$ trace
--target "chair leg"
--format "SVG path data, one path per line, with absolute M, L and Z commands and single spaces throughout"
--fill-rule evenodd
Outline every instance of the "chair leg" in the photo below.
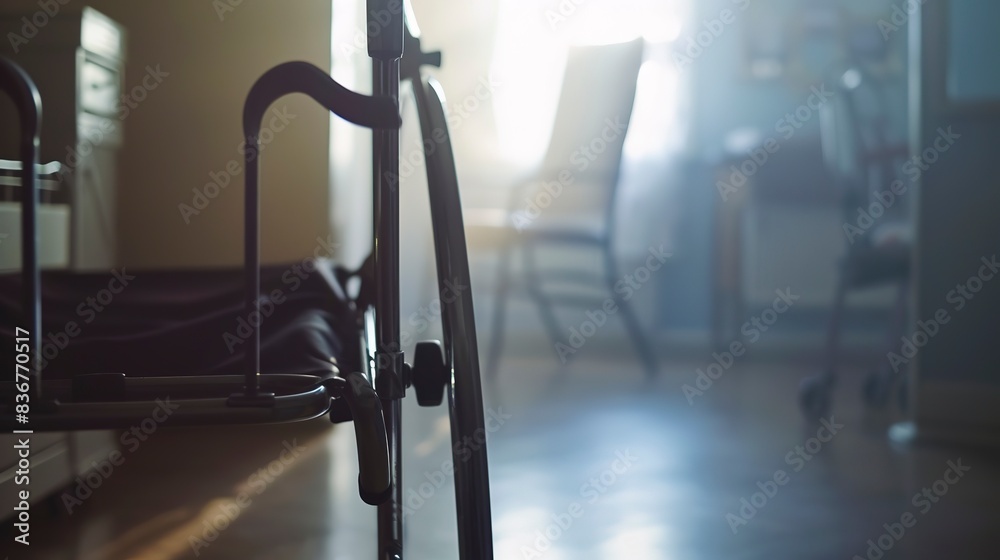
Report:
M 614 287 L 618 279 L 617 267 L 609 244 L 603 249 L 608 289 L 615 299 L 621 311 L 623 321 L 627 331 L 635 346 L 648 378 L 653 378 L 659 373 L 658 360 L 646 333 L 642 328 L 629 302 L 618 296 Z
M 887 346 L 891 348 L 898 343 L 900 337 L 904 335 L 905 321 L 907 313 L 907 303 L 909 292 L 909 280 L 902 280 L 898 287 L 897 299 L 894 307 L 890 327 L 888 334 Z
M 905 279 L 900 282 L 898 288 L 897 299 L 894 306 L 887 335 L 886 346 L 888 352 L 894 350 L 900 339 L 904 335 L 907 313 L 907 306 L 909 291 L 909 280 Z M 891 376 L 895 378 L 896 374 Z
M 824 376 L 825 380 L 832 383 L 836 378 L 836 370 L 839 364 L 839 345 L 840 339 L 841 321 L 844 309 L 847 288 L 843 272 L 842 272 L 837 284 L 833 308 L 828 328 L 824 362 L 825 368 L 821 375 Z
M 619 304 L 621 308 L 623 320 L 632 338 L 644 367 L 646 371 L 647 377 L 652 378 L 658 374 L 658 361 L 646 333 L 641 327 L 635 314 L 628 302 L 620 300 Z
M 554 311 L 554 306 L 542 288 L 542 282 L 538 270 L 533 247 L 527 245 L 522 249 L 524 258 L 525 274 L 527 282 L 527 290 L 530 296 L 535 302 L 544 325 L 547 331 L 553 347 L 553 351 L 558 355 L 557 344 L 563 342 L 562 329 Z M 565 365 L 562 361 L 560 365 Z
M 503 348 L 505 335 L 505 326 L 506 304 L 510 286 L 510 269 L 512 248 L 510 244 L 506 244 L 501 250 L 498 261 L 497 287 L 495 293 L 492 320 L 491 337 L 485 372 L 487 377 L 491 382 L 495 381 Z
M 895 350 L 895 346 L 904 334 L 908 315 L 908 308 L 907 304 L 909 300 L 910 284 L 909 278 L 904 278 L 899 284 L 896 304 L 893 313 L 887 344 L 887 352 Z M 903 411 L 908 411 L 912 396 L 911 394 L 912 380 L 910 376 L 912 369 L 904 366 L 897 370 L 891 362 L 886 362 L 886 368 L 887 376 L 886 385 L 889 391 L 895 390 L 899 409 Z

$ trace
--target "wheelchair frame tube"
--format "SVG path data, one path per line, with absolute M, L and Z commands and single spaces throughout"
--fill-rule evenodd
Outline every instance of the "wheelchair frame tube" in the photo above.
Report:
M 376 336 L 377 341 L 375 386 L 382 403 L 388 442 L 392 488 L 388 501 L 378 506 L 378 556 L 380 560 L 401 560 L 403 556 L 401 441 L 401 400 L 404 395 L 403 371 L 404 367 L 400 336 L 399 271 L 399 130 L 373 130 L 373 205 L 375 302 Z M 372 60 L 372 95 L 392 98 L 398 111 L 400 62 L 403 52 L 403 9 L 400 0 L 367 0 L 368 53 Z
M 402 560 L 401 413 L 403 356 L 401 347 L 399 317 L 399 230 L 398 157 L 399 133 L 395 130 L 374 130 L 373 135 L 373 187 L 375 191 L 374 218 L 374 243 L 376 290 L 375 307 L 377 347 L 376 360 L 376 387 L 383 402 L 393 486 L 390 499 L 378 507 L 379 558 L 383 560 Z M 399 60 L 373 59 L 373 94 L 398 98 L 399 84 Z
M 403 360 L 400 341 L 399 262 L 399 195 L 398 191 L 399 151 L 399 130 L 373 130 L 373 137 L 374 239 L 374 245 L 376 327 L 379 357 L 377 370 L 379 387 L 384 398 L 403 398 L 401 378 Z M 399 85 L 399 60 L 384 61 L 373 58 L 373 90 L 375 95 L 398 99 Z
M 40 95 L 34 83 L 21 67 L 8 59 L 0 56 L 0 89 L 9 95 L 16 106 L 20 121 L 21 190 L 22 279 L 23 313 L 27 325 L 30 363 L 28 367 L 29 389 L 32 398 L 36 401 L 41 400 L 40 342 L 41 322 L 40 268 L 37 254 L 38 235 L 37 219 L 39 196 L 37 169 L 42 108 Z M 28 429 L 30 425 L 26 424 L 23 428 Z
M 261 120 L 272 103 L 287 94 L 304 93 L 337 115 L 352 123 L 377 130 L 384 127 L 397 131 L 401 123 L 396 100 L 365 96 L 348 90 L 334 80 L 328 73 L 309 63 L 299 61 L 280 64 L 262 75 L 252 87 L 244 104 L 243 125 L 247 148 L 245 152 L 245 211 L 244 267 L 245 273 L 245 310 L 248 316 L 253 313 L 260 297 L 260 193 L 259 181 Z M 245 405 L 267 404 L 273 395 L 259 394 L 260 354 L 260 322 L 253 330 L 246 352 L 244 365 L 245 387 Z
M 379 558 L 385 560 L 398 560 L 402 558 L 401 417 L 403 355 L 400 347 L 399 300 L 399 195 L 390 178 L 398 177 L 398 131 L 378 131 L 373 132 L 375 163 L 375 205 L 374 226 L 375 230 L 376 326 L 377 345 L 376 360 L 376 387 L 383 402 L 393 486 L 389 501 L 378 507 L 379 531 Z M 380 95 L 398 96 L 398 61 L 373 62 L 373 90 Z

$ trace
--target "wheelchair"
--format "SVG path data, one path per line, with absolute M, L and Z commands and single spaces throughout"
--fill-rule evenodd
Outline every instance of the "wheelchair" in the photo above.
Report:
M 487 448 L 466 449 L 456 444 L 486 433 L 472 295 L 467 289 L 441 301 L 442 341 L 419 342 L 411 364 L 405 361 L 400 343 L 399 196 L 396 181 L 399 177 L 400 79 L 411 82 L 422 134 L 437 141 L 434 151 L 425 153 L 438 283 L 441 290 L 450 282 L 471 286 L 458 185 L 440 84 L 420 72 L 423 65 L 440 66 L 440 53 L 423 53 L 411 12 L 397 0 L 367 0 L 369 19 L 380 13 L 383 19 L 369 21 L 368 54 L 372 58 L 373 96 L 348 91 L 323 70 L 304 62 L 283 63 L 264 73 L 249 91 L 244 107 L 243 126 L 246 143 L 244 269 L 143 272 L 143 286 L 124 290 L 86 325 L 53 357 L 41 334 L 70 324 L 75 304 L 107 282 L 107 275 L 61 271 L 40 271 L 38 252 L 38 153 L 42 102 L 30 77 L 13 62 L 0 58 L 0 87 L 16 104 L 20 119 L 22 268 L 19 274 L 0 275 L 0 330 L 4 335 L 3 359 L 17 368 L 0 386 L 0 423 L 8 433 L 127 428 L 146 419 L 156 400 L 169 397 L 175 407 L 165 426 L 299 422 L 327 415 L 333 423 L 353 421 L 359 460 L 359 493 L 365 502 L 377 507 L 379 560 L 400 560 L 403 556 L 403 526 L 401 401 L 412 387 L 421 406 L 438 406 L 446 399 L 450 417 L 453 456 L 460 557 L 467 560 L 493 559 Z M 260 267 L 259 163 L 261 122 L 271 103 L 290 93 L 304 93 L 342 119 L 373 130 L 373 250 L 360 268 L 351 271 L 328 260 L 309 261 L 293 290 L 279 266 Z M 238 322 L 243 327 L 223 348 L 217 337 Z M 360 290 L 348 297 L 345 285 L 360 281 Z M 214 333 L 211 342 L 200 333 Z

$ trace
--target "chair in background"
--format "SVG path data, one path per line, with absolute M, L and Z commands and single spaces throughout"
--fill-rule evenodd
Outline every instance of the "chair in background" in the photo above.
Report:
M 840 334 L 846 296 L 852 291 L 893 284 L 898 285 L 898 294 L 889 328 L 888 345 L 897 344 L 903 330 L 910 274 L 912 230 L 908 215 L 905 190 L 913 187 L 899 172 L 909 155 L 909 149 L 905 142 L 893 142 L 890 130 L 890 102 L 886 83 L 865 70 L 862 65 L 850 69 L 839 78 L 835 98 L 821 110 L 821 133 L 825 160 L 842 192 L 844 208 L 844 230 L 848 241 L 846 254 L 841 261 L 834 303 L 827 334 L 824 369 L 820 374 L 805 378 L 800 388 L 800 404 L 804 413 L 812 420 L 828 414 L 838 364 Z M 900 406 L 906 408 L 905 371 L 896 372 L 887 360 L 880 370 L 870 372 L 864 380 L 863 395 L 866 404 L 877 407 L 885 406 L 898 379 Z M 862 218 L 859 209 L 871 216 L 870 222 Z
M 638 39 L 626 43 L 573 47 L 569 53 L 551 139 L 539 173 L 532 180 L 514 187 L 507 211 L 494 226 L 500 238 L 498 281 L 495 296 L 491 344 L 487 361 L 487 375 L 495 376 L 503 349 L 507 299 L 512 287 L 514 253 L 520 252 L 523 262 L 523 286 L 536 305 L 552 344 L 565 343 L 563 328 L 555 316 L 555 305 L 574 304 L 597 309 L 602 300 L 566 292 L 554 293 L 545 289 L 550 282 L 558 282 L 564 287 L 584 285 L 606 287 L 611 294 L 648 375 L 652 376 L 657 370 L 657 360 L 649 342 L 628 302 L 615 293 L 614 286 L 620 279 L 614 247 L 616 193 L 619 180 L 623 145 L 634 102 L 637 79 L 643 56 L 643 40 Z M 596 252 L 603 274 L 599 279 L 578 267 L 539 267 L 538 250 L 564 250 L 579 248 Z M 594 153 L 581 153 L 581 148 L 590 146 Z

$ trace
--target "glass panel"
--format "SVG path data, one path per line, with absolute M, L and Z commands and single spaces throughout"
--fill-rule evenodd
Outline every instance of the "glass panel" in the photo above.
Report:
M 949 5 L 947 94 L 950 101 L 967 102 L 1000 101 L 1000 65 L 995 64 L 994 58 L 1000 50 L 1000 35 L 996 31 L 996 23 L 1000 18 L 1000 3 L 995 0 L 950 0 Z

